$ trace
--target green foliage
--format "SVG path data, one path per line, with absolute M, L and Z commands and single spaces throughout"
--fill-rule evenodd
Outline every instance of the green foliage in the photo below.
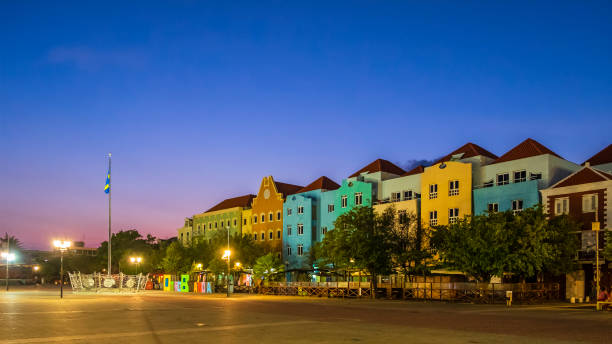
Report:
M 605 234 L 605 242 L 604 249 L 603 253 L 606 260 L 612 261 L 612 231 L 606 231 Z
M 329 231 L 322 242 L 316 245 L 314 251 L 320 262 L 332 266 L 336 269 L 344 269 L 351 267 L 368 271 L 374 275 L 390 273 L 392 268 L 391 257 L 392 251 L 391 234 L 394 223 L 393 213 L 389 212 L 379 215 L 375 213 L 371 207 L 357 207 L 338 217 L 334 224 L 334 229 Z
M 432 269 L 430 263 L 432 256 L 431 252 L 428 246 L 429 239 L 427 233 L 422 226 L 418 215 L 414 213 L 398 212 L 394 207 L 390 207 L 385 211 L 386 215 L 393 218 L 395 222 L 390 233 L 391 253 L 393 262 L 395 267 L 409 277 L 426 274 Z
M 281 261 L 274 253 L 269 253 L 263 256 L 262 256 L 257 259 L 253 268 L 254 277 L 257 279 L 275 281 L 281 279 L 284 271 L 284 266 Z
M 565 216 L 547 220 L 540 207 L 527 209 L 516 215 L 511 212 L 492 213 L 462 220 L 455 224 L 437 227 L 432 236 L 432 245 L 437 249 L 441 259 L 449 267 L 463 272 L 483 282 L 489 281 L 492 276 L 501 276 L 505 273 L 512 273 L 522 278 L 532 277 L 545 271 L 549 271 L 558 274 L 573 270 L 573 260 L 577 247 L 577 238 L 571 233 L 579 230 L 579 226 Z
M 187 253 L 187 250 L 178 242 L 172 242 L 166 249 L 166 253 L 161 263 L 163 270 L 167 273 L 178 274 L 188 272 L 190 268 L 191 264 L 190 258 Z
M 139 256 L 143 258 L 143 262 L 140 266 L 141 271 L 147 272 L 154 269 L 158 263 L 152 259 L 152 252 L 155 248 L 153 244 L 156 240 L 153 236 L 149 235 L 145 238 L 136 230 L 130 230 L 122 231 L 113 234 L 111 238 L 112 260 L 112 268 L 113 272 L 124 271 L 135 272 L 135 267 L 129 261 L 129 256 Z M 98 250 L 99 269 L 107 269 L 108 251 L 108 241 L 103 241 Z

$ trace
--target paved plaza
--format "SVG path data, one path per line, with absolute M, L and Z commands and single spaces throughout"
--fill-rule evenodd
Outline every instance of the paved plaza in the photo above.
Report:
M 0 293 L 0 344 L 15 343 L 299 343 L 383 343 L 609 343 L 612 337 L 612 312 L 596 312 L 591 308 L 565 304 L 505 307 L 501 305 L 476 305 L 374 300 L 352 300 L 246 295 L 235 295 L 228 299 L 220 295 L 204 295 L 152 292 L 131 296 L 75 295 L 68 291 L 61 301 L 56 290 L 25 289 Z

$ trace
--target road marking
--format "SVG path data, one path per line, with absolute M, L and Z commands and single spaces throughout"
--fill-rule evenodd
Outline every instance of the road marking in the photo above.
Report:
M 86 341 L 114 338 L 134 337 L 143 336 L 154 336 L 180 334 L 199 332 L 224 331 L 256 328 L 263 327 L 298 325 L 314 323 L 319 323 L 316 321 L 302 320 L 304 321 L 293 321 L 269 323 L 250 324 L 228 325 L 210 327 L 188 328 L 173 329 L 153 331 L 141 331 L 98 334 L 88 334 L 65 336 L 25 338 L 21 339 L 0 340 L 0 344 L 16 344 L 39 343 L 47 343 L 80 340 L 88 340 Z

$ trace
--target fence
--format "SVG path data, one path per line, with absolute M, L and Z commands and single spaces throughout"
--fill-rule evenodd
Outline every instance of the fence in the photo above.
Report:
M 355 298 L 376 296 L 399 299 L 426 300 L 433 300 L 455 302 L 484 303 L 505 303 L 507 291 L 511 291 L 514 303 L 538 303 L 553 300 L 557 300 L 561 298 L 559 284 L 555 283 L 480 283 L 458 282 L 443 283 L 439 282 L 401 283 L 401 281 L 394 283 L 378 283 L 376 290 L 372 290 L 370 282 L 323 282 L 319 283 L 299 282 L 270 282 L 260 287 L 259 292 L 266 295 L 312 296 L 325 297 L 346 297 Z
M 147 275 L 140 274 L 136 275 L 126 275 L 122 273 L 110 275 L 97 273 L 89 274 L 82 274 L 79 272 L 72 273 L 68 272 L 73 292 L 77 293 L 80 292 L 137 292 L 142 290 L 146 287 Z

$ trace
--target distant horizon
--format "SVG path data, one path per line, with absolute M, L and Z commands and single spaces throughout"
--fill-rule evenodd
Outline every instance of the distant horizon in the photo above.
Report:
M 185 218 L 209 208 L 226 198 L 255 192 L 263 175 L 285 182 L 304 186 L 324 174 L 337 182 L 379 157 L 402 166 L 413 160 L 434 160 L 471 141 L 499 155 L 530 136 L 566 159 L 579 164 L 609 144 L 612 127 L 612 19 L 612 3 L 604 1 L 585 3 L 538 1 L 504 3 L 454 2 L 412 2 L 386 3 L 367 1 L 290 3 L 266 2 L 208 3 L 192 2 L 164 3 L 134 1 L 107 4 L 6 2 L 0 3 L 0 146 L 5 166 L 0 173 L 5 185 L 0 196 L 0 233 L 8 232 L 21 240 L 26 248 L 48 249 L 53 238 L 65 238 L 95 246 L 107 238 L 107 199 L 103 189 L 107 169 L 105 155 L 113 152 L 113 231 L 132 228 L 164 238 L 173 237 Z

